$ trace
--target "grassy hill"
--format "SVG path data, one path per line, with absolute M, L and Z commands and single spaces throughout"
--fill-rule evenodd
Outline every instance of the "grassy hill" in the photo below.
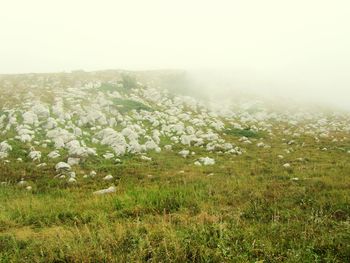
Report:
M 168 72 L 137 72 L 108 71 L 90 73 L 86 72 L 0 76 L 0 246 L 0 262 L 350 262 L 350 116 L 344 113 L 332 112 L 308 112 L 301 108 L 272 111 L 268 105 L 251 106 L 233 101 L 232 105 L 213 104 L 176 92 L 176 84 L 181 89 L 183 82 Z M 93 192 L 115 186 L 113 193 L 98 195 Z M 57 163 L 69 164 L 67 169 L 57 168 Z M 215 163 L 206 165 L 203 158 L 207 158 Z M 169 87 L 165 81 L 175 81 Z

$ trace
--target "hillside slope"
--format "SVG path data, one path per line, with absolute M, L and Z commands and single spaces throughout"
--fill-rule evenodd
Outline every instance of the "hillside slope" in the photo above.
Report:
M 249 262 L 261 260 L 268 262 L 289 262 L 304 261 L 345 262 L 350 260 L 350 178 L 350 115 L 336 112 L 308 111 L 302 108 L 275 110 L 262 101 L 233 100 L 230 104 L 199 99 L 176 92 L 186 85 L 168 72 L 138 72 L 106 71 L 51 74 L 5 75 L 0 77 L 0 207 L 0 260 L 26 262 L 102 262 L 158 261 L 181 262 L 189 261 L 204 262 Z M 168 86 L 162 79 L 174 82 Z

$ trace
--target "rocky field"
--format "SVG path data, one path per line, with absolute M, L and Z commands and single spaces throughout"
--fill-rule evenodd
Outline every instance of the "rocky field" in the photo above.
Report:
M 350 262 L 350 114 L 331 110 L 311 110 L 306 107 L 282 107 L 277 109 L 263 101 L 232 98 L 231 104 L 179 92 L 183 83 L 175 82 L 176 74 L 167 72 L 134 72 L 107 71 L 48 74 L 6 75 L 0 77 L 0 262 L 274 262 Z

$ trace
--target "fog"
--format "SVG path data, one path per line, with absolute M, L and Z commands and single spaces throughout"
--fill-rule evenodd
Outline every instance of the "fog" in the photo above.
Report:
M 232 89 L 247 90 L 260 94 L 267 94 L 308 101 L 315 101 L 350 109 L 350 1 L 302 0 L 289 1 L 255 0 L 234 1 L 218 0 L 179 0 L 175 1 L 159 0 L 138 1 L 134 0 L 117 1 L 97 0 L 84 1 L 80 0 L 70 1 L 66 0 L 54 1 L 35 0 L 29 1 L 12 0 L 2 1 L 0 11 L 0 73 L 57 72 L 81 69 L 85 70 L 124 69 L 132 70 L 173 69 L 184 69 L 195 73 L 193 77 L 211 83 L 213 93 L 221 89 L 229 94 Z M 230 84 L 215 86 L 216 80 L 225 81 Z

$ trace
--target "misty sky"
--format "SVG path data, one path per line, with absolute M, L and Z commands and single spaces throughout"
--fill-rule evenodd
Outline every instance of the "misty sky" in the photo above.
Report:
M 291 94 L 299 94 L 345 106 L 350 104 L 350 1 L 331 0 L 238 0 L 178 0 L 174 1 L 160 0 L 109 0 L 3 0 L 0 4 L 0 73 L 52 72 L 78 69 L 91 70 L 116 69 L 210 69 L 232 72 L 242 87 L 261 91 Z

